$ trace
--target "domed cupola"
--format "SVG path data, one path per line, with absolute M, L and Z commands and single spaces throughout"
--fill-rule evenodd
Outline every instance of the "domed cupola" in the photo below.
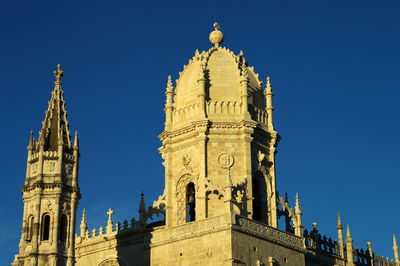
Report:
M 214 23 L 215 30 L 210 33 L 209 39 L 214 46 L 208 50 L 200 53 L 197 49 L 194 56 L 179 74 L 179 78 L 176 81 L 176 88 L 172 89 L 172 82 L 169 86 L 171 99 L 168 107 L 171 112 L 171 122 L 189 122 L 191 117 L 196 117 L 196 113 L 202 114 L 212 122 L 215 115 L 221 120 L 221 116 L 229 116 L 229 120 L 238 120 L 243 119 L 243 114 L 249 118 L 255 116 L 260 116 L 259 112 L 265 112 L 261 116 L 266 120 L 266 113 L 265 113 L 266 102 L 262 88 L 262 83 L 259 79 L 259 75 L 254 72 L 254 68 L 250 66 L 244 57 L 242 50 L 237 56 L 227 48 L 220 46 L 224 40 L 224 35 L 219 29 L 218 23 Z

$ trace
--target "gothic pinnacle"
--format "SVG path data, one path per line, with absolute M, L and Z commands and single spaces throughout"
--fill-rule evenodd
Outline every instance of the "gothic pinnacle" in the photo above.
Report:
M 347 230 L 346 239 L 346 243 L 348 241 L 352 241 L 351 233 L 350 232 L 349 225 L 347 225 Z
M 30 134 L 29 143 L 27 149 L 29 150 L 33 150 L 34 148 L 34 146 L 33 133 L 31 129 Z
M 395 234 L 393 234 L 393 248 L 395 260 L 396 266 L 400 265 L 399 250 L 396 239 Z
M 87 226 L 86 211 L 84 207 L 82 215 L 81 224 L 80 226 L 81 232 L 80 236 L 83 237 L 84 237 L 87 230 Z
M 61 77 L 63 77 L 64 73 L 65 72 L 61 70 L 61 66 L 59 63 L 57 66 L 57 70 L 54 71 L 54 76 L 56 77 L 56 81 L 55 83 L 61 84 Z
M 72 147 L 76 148 L 79 148 L 78 131 L 75 131 L 74 146 Z
M 341 221 L 339 211 L 337 215 L 338 216 L 338 220 L 337 227 L 338 231 L 340 228 L 340 230 L 344 228 L 343 227 Z

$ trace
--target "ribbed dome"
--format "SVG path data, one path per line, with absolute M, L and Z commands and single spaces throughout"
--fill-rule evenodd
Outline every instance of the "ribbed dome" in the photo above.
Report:
M 197 50 L 195 55 L 184 68 L 183 72 L 180 72 L 180 76 L 177 82 L 175 93 L 175 108 L 178 109 L 194 104 L 198 101 L 199 88 L 198 81 L 201 77 L 206 79 L 206 100 L 230 102 L 240 102 L 241 90 L 240 80 L 243 79 L 243 67 L 247 68 L 247 76 L 249 81 L 248 86 L 248 92 L 249 96 L 248 103 L 260 108 L 265 108 L 265 101 L 261 87 L 262 85 L 258 78 L 258 74 L 255 74 L 253 67 L 248 67 L 247 63 L 243 56 L 242 51 L 237 57 L 233 52 L 226 48 L 218 47 L 213 47 L 206 52 L 204 50 L 200 55 Z M 200 69 L 205 68 L 204 72 Z

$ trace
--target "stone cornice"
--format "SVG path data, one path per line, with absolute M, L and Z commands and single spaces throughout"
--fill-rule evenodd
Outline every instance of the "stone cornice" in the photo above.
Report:
M 74 187 L 66 185 L 60 182 L 48 183 L 46 183 L 39 181 L 31 185 L 27 185 L 22 187 L 21 191 L 22 193 L 27 192 L 29 192 L 38 188 L 45 189 L 52 189 L 59 188 L 70 193 L 76 192 L 78 195 L 79 200 L 81 197 L 80 191 L 79 187 Z

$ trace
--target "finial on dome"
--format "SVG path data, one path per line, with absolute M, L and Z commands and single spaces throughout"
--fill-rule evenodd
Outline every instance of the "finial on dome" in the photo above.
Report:
M 220 45 L 224 40 L 224 36 L 222 32 L 220 31 L 219 30 L 220 27 L 218 23 L 216 21 L 213 25 L 215 30 L 210 33 L 209 38 L 210 42 L 216 47 L 219 47 Z

